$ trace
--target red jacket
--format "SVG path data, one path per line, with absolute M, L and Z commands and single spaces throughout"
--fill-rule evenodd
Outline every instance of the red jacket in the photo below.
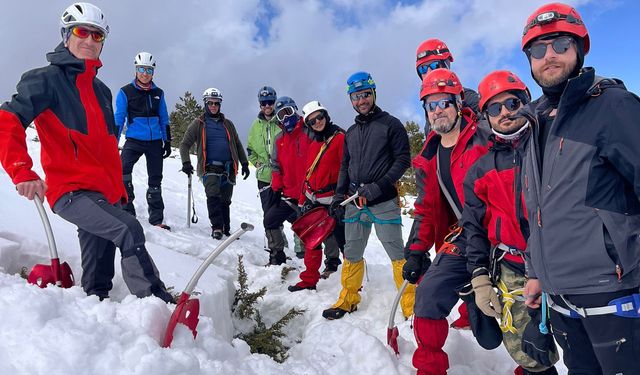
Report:
M 477 268 L 482 267 L 488 268 L 490 264 L 490 252 L 491 248 L 501 243 L 507 246 L 524 252 L 526 248 L 526 234 L 528 237 L 528 224 L 522 191 L 521 174 L 520 170 L 524 143 L 529 134 L 525 134 L 516 142 L 512 143 L 500 140 L 494 142 L 488 154 L 479 159 L 469 172 L 464 183 L 466 202 L 463 212 L 462 223 L 465 241 L 465 252 L 467 256 L 470 272 Z M 507 253 L 504 258 L 512 262 L 523 264 L 525 260 L 520 256 Z
M 305 165 L 305 177 L 329 137 L 333 136 L 328 146 L 318 161 L 311 175 L 304 182 L 300 196 L 299 202 L 303 202 L 308 197 L 315 196 L 315 201 L 321 204 L 327 205 L 331 203 L 336 187 L 342 159 L 343 155 L 344 141 L 345 136 L 343 130 L 331 123 L 326 125 L 327 129 L 326 138 L 316 134 L 312 131 L 307 132 L 313 139 L 308 148 L 308 153 Z
M 51 207 L 65 193 L 78 190 L 90 190 L 102 193 L 111 204 L 121 201 L 125 203 L 127 198 L 122 178 L 122 170 L 117 143 L 111 93 L 107 87 L 96 78 L 97 70 L 103 64 L 98 60 L 81 60 L 74 57 L 61 43 L 55 51 L 46 55 L 51 65 L 26 72 L 17 85 L 17 93 L 0 107 L 0 161 L 15 184 L 40 178 L 32 169 L 32 160 L 28 154 L 25 139 L 25 130 L 33 120 L 36 126 L 41 145 L 41 161 L 48 187 L 46 195 Z
M 437 166 L 436 154 L 441 137 L 432 131 L 429 135 L 420 154 L 414 158 L 413 164 L 416 169 L 416 180 L 418 191 L 418 196 L 415 203 L 414 222 L 407 246 L 408 250 L 426 252 L 435 244 L 437 250 L 442 245 L 451 225 L 455 224 L 457 220 L 440 188 L 436 172 Z M 464 206 L 463 182 L 470 167 L 483 155 L 487 153 L 489 132 L 485 129 L 478 127 L 478 119 L 471 109 L 465 107 L 462 112 L 463 116 L 461 133 L 451 155 L 451 175 L 459 201 Z
M 298 200 L 301 194 L 303 181 L 305 180 L 307 155 L 312 141 L 304 131 L 304 124 L 301 116 L 293 131 L 290 134 L 283 130 L 276 138 L 274 144 L 274 151 L 271 159 L 272 169 L 272 175 L 271 188 L 275 191 L 282 191 L 284 196 L 293 199 Z

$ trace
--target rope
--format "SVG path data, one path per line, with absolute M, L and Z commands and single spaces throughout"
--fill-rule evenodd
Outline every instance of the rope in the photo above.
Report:
M 502 297 L 503 302 L 503 306 L 502 317 L 500 325 L 502 332 L 510 332 L 517 335 L 517 329 L 513 325 L 513 317 L 511 311 L 511 307 L 515 302 L 517 296 L 523 296 L 523 288 L 519 288 L 509 292 L 505 284 L 501 279 L 497 285 Z

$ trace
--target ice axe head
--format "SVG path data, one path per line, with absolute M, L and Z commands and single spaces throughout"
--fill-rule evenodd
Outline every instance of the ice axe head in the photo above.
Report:
M 60 264 L 59 259 L 52 259 L 52 265 L 38 264 L 34 265 L 28 276 L 27 281 L 40 287 L 40 288 L 44 288 L 49 284 L 53 284 L 65 288 L 71 288 L 74 284 L 74 277 L 70 267 L 67 262 Z
M 388 328 L 387 333 L 387 344 L 393 349 L 395 354 L 399 357 L 399 350 L 398 343 L 397 339 L 399 335 L 399 332 L 397 326 L 392 327 L 394 328 Z
M 162 345 L 162 347 L 168 347 L 171 345 L 173 338 L 173 333 L 178 323 L 186 325 L 192 332 L 194 339 L 196 338 L 197 332 L 196 328 L 199 321 L 199 300 L 195 298 L 191 300 L 189 294 L 183 292 L 180 296 L 176 307 L 170 318 L 165 334 Z

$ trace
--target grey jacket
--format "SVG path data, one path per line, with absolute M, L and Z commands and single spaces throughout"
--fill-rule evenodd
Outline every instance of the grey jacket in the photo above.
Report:
M 640 154 L 640 98 L 627 91 L 620 80 L 596 78 L 594 68 L 585 68 L 578 77 L 569 80 L 558 106 L 556 117 L 550 127 L 541 167 L 538 140 L 540 115 L 551 109 L 545 96 L 531 103 L 520 113 L 532 123 L 533 133 L 523 160 L 523 184 L 530 228 L 526 262 L 528 277 L 540 279 L 543 291 L 553 294 L 582 294 L 610 292 L 638 287 L 640 283 Z

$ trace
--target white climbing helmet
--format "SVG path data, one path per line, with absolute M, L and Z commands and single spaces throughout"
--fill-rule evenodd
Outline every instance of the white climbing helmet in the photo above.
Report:
M 134 60 L 134 65 L 137 66 L 144 66 L 156 68 L 156 63 L 155 59 L 151 53 L 145 52 L 141 52 L 136 55 L 136 56 Z
M 203 96 L 203 100 L 212 99 L 219 99 L 221 102 L 223 98 L 221 91 L 216 88 L 209 88 L 204 91 Z
M 302 110 L 303 118 L 306 124 L 306 121 L 308 116 L 317 111 L 323 111 L 327 114 L 327 111 L 325 107 L 323 107 L 319 101 L 312 101 L 306 104 L 305 104 Z
M 62 34 L 64 36 L 67 30 L 76 25 L 87 25 L 96 27 L 100 30 L 107 36 L 109 32 L 109 27 L 106 21 L 106 19 L 101 9 L 94 5 L 89 3 L 77 2 L 66 8 L 61 17 L 60 22 Z

